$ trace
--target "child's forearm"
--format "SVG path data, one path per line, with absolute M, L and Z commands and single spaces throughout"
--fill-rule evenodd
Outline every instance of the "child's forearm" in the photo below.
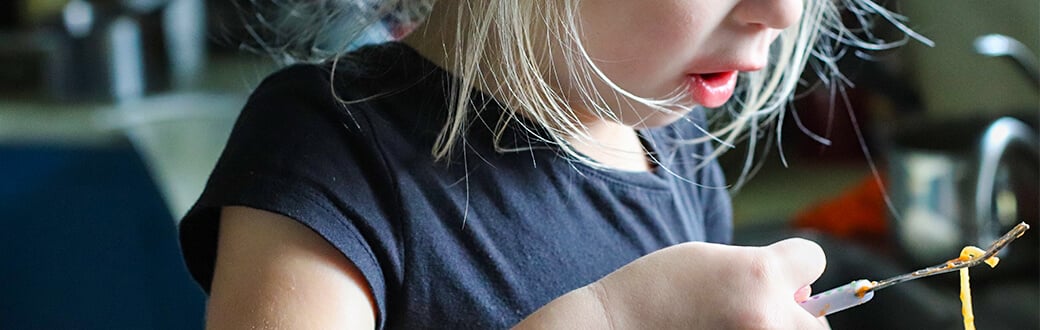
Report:
M 618 315 L 604 299 L 594 283 L 570 292 L 554 300 L 542 307 L 515 326 L 514 329 L 551 329 L 555 328 L 578 329 L 612 329 L 617 328 L 615 322 Z

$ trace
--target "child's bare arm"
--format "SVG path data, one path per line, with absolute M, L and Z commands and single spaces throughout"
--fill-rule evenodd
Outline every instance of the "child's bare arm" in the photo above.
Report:
M 704 243 L 688 243 L 666 248 L 636 260 L 600 280 L 555 299 L 518 324 L 517 328 L 742 328 L 826 328 L 825 323 L 804 311 L 795 301 L 795 294 L 809 295 L 798 290 L 813 282 L 822 272 L 825 263 L 822 251 L 813 243 L 798 239 L 782 241 L 767 247 L 741 247 Z M 228 207 L 223 212 L 216 269 L 208 313 L 208 328 L 246 327 L 267 328 L 337 328 L 372 329 L 375 325 L 375 303 L 364 279 L 350 262 L 318 235 L 302 225 L 280 215 L 243 207 Z
M 822 273 L 825 261 L 822 251 L 815 243 L 794 238 L 765 247 L 741 247 L 704 243 L 688 243 L 666 248 L 634 261 L 604 278 L 552 301 L 519 324 L 516 328 L 539 328 L 638 329 L 692 328 L 697 329 L 827 329 L 826 322 L 809 314 L 796 303 L 795 295 L 809 296 L 804 289 Z
M 373 329 L 375 325 L 375 304 L 366 281 L 355 266 L 337 250 L 317 234 L 294 220 L 272 213 L 244 207 L 227 207 L 222 212 L 218 252 L 207 315 L 207 329 L 238 328 L 271 329 Z

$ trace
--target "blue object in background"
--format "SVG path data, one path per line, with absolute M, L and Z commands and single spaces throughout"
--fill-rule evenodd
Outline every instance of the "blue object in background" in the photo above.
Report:
M 192 280 L 183 264 L 177 244 L 175 224 L 158 190 L 138 155 L 128 143 L 116 146 L 83 148 L 63 146 L 0 146 L 0 329 L 199 329 L 203 328 L 204 294 Z

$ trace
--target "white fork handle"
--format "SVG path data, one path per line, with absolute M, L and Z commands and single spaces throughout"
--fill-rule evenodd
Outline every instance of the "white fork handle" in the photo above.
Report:
M 799 304 L 811 314 L 821 317 L 834 313 L 865 303 L 873 298 L 874 293 L 871 290 L 862 294 L 856 294 L 865 288 L 872 285 L 872 281 L 863 279 L 854 281 L 846 285 L 842 286 L 814 295 L 807 300 Z

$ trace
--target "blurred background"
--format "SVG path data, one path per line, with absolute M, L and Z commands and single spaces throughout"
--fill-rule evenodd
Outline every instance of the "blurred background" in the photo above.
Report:
M 1029 0 L 999 2 L 899 0 L 881 3 L 909 17 L 908 26 L 934 42 L 934 46 L 911 40 L 903 47 L 862 56 L 845 56 L 840 65 L 853 84 L 834 105 L 829 90 L 814 90 L 795 102 L 795 115 L 784 119 L 782 142 L 771 144 L 772 153 L 762 158 L 757 174 L 733 196 L 738 243 L 765 244 L 793 234 L 819 241 L 828 256 L 828 268 L 813 288 L 817 293 L 860 279 L 878 280 L 937 264 L 957 256 L 964 245 L 985 247 L 1019 221 L 1037 227 L 1040 177 L 1036 129 L 1040 109 L 1037 58 L 1040 41 L 1040 2 Z M 971 272 L 976 322 L 979 329 L 1040 329 L 1039 239 L 1035 231 L 1013 243 L 998 268 L 974 267 Z M 828 317 L 834 329 L 962 329 L 957 272 L 907 283 L 877 292 L 872 302 Z M 722 161 L 733 182 L 743 165 L 744 155 L 730 151 Z M 776 152 L 778 145 L 783 147 L 783 158 Z
M 244 25 L 252 13 L 226 0 L 5 0 L 0 3 L 0 224 L 0 328 L 201 328 L 205 297 L 184 268 L 176 243 L 176 224 L 199 193 L 250 90 L 276 67 L 276 58 L 258 54 Z M 1037 231 L 1040 174 L 1036 130 L 1040 107 L 1036 50 L 1040 50 L 1040 1 L 1008 0 L 999 2 L 902 0 L 884 4 L 910 17 L 909 26 L 936 43 L 932 47 L 913 41 L 898 49 L 842 59 L 841 66 L 853 83 L 835 105 L 828 90 L 808 90 L 782 124 L 783 139 L 766 144 L 771 153 L 759 157 L 752 179 L 734 194 L 737 243 L 765 244 L 794 234 L 819 241 L 828 254 L 828 270 L 813 289 L 821 291 L 863 278 L 876 280 L 955 258 L 964 244 L 984 246 L 1020 220 L 1035 227 L 1011 246 L 998 268 L 972 270 L 977 325 L 982 329 L 1040 329 L 1040 285 Z M 873 302 L 830 317 L 835 329 L 952 329 L 961 327 L 956 275 L 950 274 L 878 291 Z M 733 150 L 721 160 L 734 182 L 741 171 L 744 150 Z M 400 31 L 369 29 L 361 39 L 380 40 Z

